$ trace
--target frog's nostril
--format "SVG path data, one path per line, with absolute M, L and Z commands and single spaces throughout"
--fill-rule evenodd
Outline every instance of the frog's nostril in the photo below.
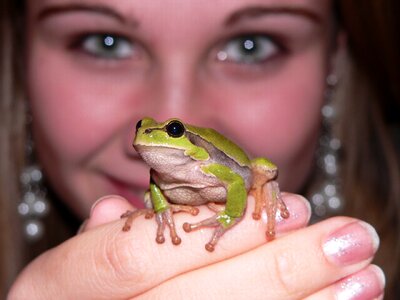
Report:
M 142 125 L 142 120 L 139 120 L 136 125 L 136 131 L 138 131 L 138 130 Z

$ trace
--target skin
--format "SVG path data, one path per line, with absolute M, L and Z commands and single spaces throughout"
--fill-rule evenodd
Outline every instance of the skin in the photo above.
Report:
M 232 139 L 253 157 L 266 156 L 280 167 L 280 182 L 283 190 L 296 191 L 302 186 L 312 165 L 314 148 L 318 133 L 325 78 L 328 71 L 330 36 L 330 12 L 327 1 L 299 1 L 315 19 L 299 13 L 263 14 L 253 20 L 242 11 L 253 5 L 242 1 L 219 1 L 212 8 L 200 1 L 193 1 L 183 4 L 178 1 L 167 3 L 169 10 L 158 10 L 155 6 L 142 4 L 138 7 L 131 1 L 111 5 L 112 10 L 123 16 L 123 22 L 107 13 L 51 10 L 55 6 L 66 5 L 73 1 L 61 0 L 29 2 L 28 27 L 28 78 L 31 107 L 34 120 L 33 129 L 40 160 L 54 187 L 74 211 L 82 217 L 87 216 L 94 201 L 103 195 L 120 194 L 137 206 L 148 181 L 148 168 L 130 145 L 136 122 L 147 114 L 161 121 L 175 116 L 189 123 L 213 128 Z M 219 51 L 227 48 L 227 42 L 242 32 L 260 32 L 279 37 L 276 43 L 267 40 L 264 44 L 272 49 L 266 60 L 258 64 L 241 64 L 234 61 L 217 61 L 216 56 Z M 116 32 L 136 44 L 132 56 L 124 59 L 105 59 L 88 54 L 87 45 L 76 41 L 92 31 Z M 194 10 L 199 21 L 187 26 L 187 18 Z M 224 25 L 236 12 L 242 12 L 242 17 Z M 266 6 L 276 6 L 281 1 L 267 1 Z M 253 1 L 255 6 L 263 6 L 264 1 Z M 82 1 L 88 5 L 94 1 Z M 264 138 L 260 138 L 260 127 Z M 109 1 L 95 1 L 104 4 Z
M 216 298 L 237 298 L 243 291 L 257 299 L 314 299 L 321 296 L 325 300 L 335 295 L 337 281 L 368 270 L 373 253 L 368 258 L 356 256 L 351 264 L 341 265 L 328 260 L 322 249 L 322 242 L 333 232 L 356 220 L 345 218 L 336 218 L 305 228 L 310 215 L 309 206 L 301 196 L 287 193 L 282 195 L 292 217 L 286 222 L 277 222 L 277 240 L 265 244 L 264 229 L 247 214 L 227 238 L 222 239 L 213 255 L 206 254 L 202 248 L 210 234 L 201 230 L 185 236 L 185 244 L 178 248 L 168 243 L 159 247 L 153 243 L 154 224 L 139 217 L 129 235 L 120 231 L 125 221 L 118 218 L 124 212 L 138 207 L 149 180 L 147 167 L 130 145 L 136 121 L 147 115 L 162 121 L 174 116 L 196 125 L 215 128 L 247 151 L 251 157 L 267 156 L 280 168 L 280 184 L 283 190 L 296 191 L 302 187 L 311 169 L 315 145 L 318 135 L 324 83 L 332 62 L 330 0 L 254 0 L 212 1 L 212 5 L 198 0 L 140 1 L 106 1 L 38 0 L 27 2 L 27 81 L 36 150 L 47 177 L 60 198 L 79 216 L 87 219 L 78 235 L 43 254 L 26 267 L 14 283 L 9 295 L 9 299 L 67 299 L 159 298 L 166 294 L 173 298 L 196 298 L 208 291 Z M 258 63 L 237 63 L 233 36 L 251 32 L 276 37 L 277 44 L 262 36 L 261 41 L 270 54 Z M 92 52 L 97 37 L 82 38 L 92 32 L 124 36 L 122 52 L 124 59 L 111 59 Z M 211 215 L 209 209 L 200 207 L 199 216 L 191 217 L 195 223 Z M 255 16 L 247 8 L 261 5 L 263 13 Z M 382 294 L 383 285 L 379 285 L 374 296 Z M 181 225 L 184 219 L 177 213 L 176 222 Z M 285 8 L 268 14 L 278 5 Z M 254 205 L 250 196 L 248 205 Z

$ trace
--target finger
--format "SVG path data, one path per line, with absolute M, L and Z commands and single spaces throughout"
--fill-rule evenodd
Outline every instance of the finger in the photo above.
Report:
M 136 210 L 125 198 L 115 195 L 111 195 L 100 198 L 96 201 L 92 206 L 89 219 L 85 223 L 84 228 L 79 232 L 83 232 L 104 224 L 120 219 L 120 216 L 128 210 Z
M 306 298 L 306 300 L 331 299 L 383 299 L 384 288 L 385 284 L 385 277 L 383 271 L 378 267 L 374 265 L 369 265 L 368 267 L 339 281 L 328 287 Z
M 377 248 L 377 237 L 372 228 L 360 221 L 348 218 L 334 218 L 288 234 L 270 243 L 235 257 L 176 277 L 143 294 L 143 298 L 156 298 L 165 293 L 174 298 L 185 295 L 189 298 L 200 295 L 202 299 L 301 299 L 318 291 L 353 273 L 365 268 L 369 263 Z
M 42 255 L 25 269 L 15 285 L 14 291 L 20 290 L 20 298 L 36 299 L 31 295 L 38 295 L 37 299 L 54 298 L 85 299 L 104 299 L 132 297 L 152 288 L 166 280 L 180 274 L 236 255 L 265 243 L 265 223 L 262 227 L 262 222 L 254 221 L 249 212 L 242 222 L 229 231 L 220 242 L 214 253 L 210 254 L 204 250 L 204 245 L 210 237 L 212 230 L 201 230 L 185 235 L 181 246 L 175 246 L 167 242 L 163 245 L 156 244 L 154 240 L 156 231 L 154 220 L 136 219 L 130 232 L 122 232 L 124 220 L 122 220 L 96 227 L 81 234 Z M 278 221 L 277 230 L 278 235 L 293 229 L 305 226 L 309 218 L 309 207 L 303 198 L 295 195 L 285 194 L 284 199 L 292 216 L 289 220 Z M 176 214 L 176 221 L 181 227 L 184 221 L 197 218 L 181 214 Z M 213 213 L 203 206 L 197 219 L 204 218 Z M 46 285 L 46 289 L 40 288 Z

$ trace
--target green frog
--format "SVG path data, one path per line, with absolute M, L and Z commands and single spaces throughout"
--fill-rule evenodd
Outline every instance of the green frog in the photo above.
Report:
M 187 232 L 204 227 L 215 227 L 211 240 L 205 245 L 206 250 L 213 251 L 220 237 L 241 220 L 246 210 L 248 193 L 255 198 L 255 207 L 252 215 L 254 219 L 260 219 L 263 209 L 267 214 L 267 228 L 266 235 L 269 240 L 275 236 L 275 217 L 278 210 L 283 218 L 289 218 L 289 213 L 281 197 L 279 187 L 276 180 L 278 172 L 277 166 L 265 158 L 258 158 L 251 160 L 241 148 L 224 136 L 213 129 L 197 127 L 183 122 L 175 118 L 159 123 L 151 118 L 143 118 L 136 124 L 136 134 L 133 142 L 133 146 L 142 158 L 150 167 L 150 186 L 144 197 L 146 209 L 127 212 L 120 217 L 127 218 L 123 230 L 128 232 L 134 219 L 138 216 L 144 214 L 146 218 L 150 218 L 155 214 L 158 227 L 156 235 L 156 242 L 161 243 L 165 242 L 164 231 L 168 226 L 172 243 L 176 245 L 180 244 L 181 240 L 176 231 L 173 214 L 181 211 L 196 215 L 199 211 L 196 206 L 206 204 L 216 213 L 211 217 L 196 223 L 183 223 L 183 229 Z

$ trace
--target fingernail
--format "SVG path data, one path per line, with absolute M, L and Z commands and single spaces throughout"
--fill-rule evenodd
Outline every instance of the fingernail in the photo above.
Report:
M 81 225 L 79 227 L 77 233 L 78 234 L 82 233 L 85 229 L 86 225 L 88 221 L 88 219 L 85 219 Z
M 344 279 L 337 283 L 336 288 L 336 300 L 351 300 L 374 299 L 379 299 L 383 297 L 383 293 L 385 284 L 385 277 L 383 272 L 378 266 L 372 265 L 366 269 L 356 274 L 350 276 Z
M 357 221 L 346 225 L 333 233 L 329 235 L 323 246 L 323 250 L 327 258 L 332 262 L 339 265 L 347 265 L 359 262 L 371 258 L 375 253 L 379 245 L 379 238 L 374 228 L 367 223 L 361 221 Z
M 96 200 L 92 205 L 90 210 L 89 219 L 90 217 L 91 216 L 92 216 L 94 210 L 98 204 L 104 200 L 114 198 L 121 198 L 120 196 L 114 195 L 108 195 L 104 196 Z
M 311 216 L 311 207 L 309 201 L 303 197 L 298 195 L 294 195 L 286 193 L 282 193 L 283 198 L 288 210 L 290 214 L 289 218 L 282 218 L 278 212 L 277 214 L 276 221 L 278 226 L 284 228 L 289 227 L 293 224 L 299 224 L 299 222 L 302 224 L 308 224 Z M 265 223 L 267 220 L 267 216 L 262 216 L 265 217 Z

